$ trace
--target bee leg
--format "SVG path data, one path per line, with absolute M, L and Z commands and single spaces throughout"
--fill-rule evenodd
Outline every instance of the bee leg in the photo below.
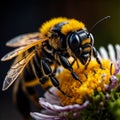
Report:
M 60 85 L 59 82 L 54 75 L 54 72 L 53 74 L 52 70 L 46 60 L 47 59 L 41 59 L 41 63 L 43 70 L 46 76 L 47 75 L 49 77 L 53 85 L 64 95 L 68 97 L 71 97 L 68 95 L 61 89 L 59 85 Z
M 53 74 L 52 74 L 49 76 L 53 85 L 64 95 L 68 97 L 72 97 L 67 94 L 60 88 L 59 83 L 59 82 L 56 78 L 56 76 L 55 78 Z
M 72 61 L 71 65 L 72 67 L 75 62 L 76 61 L 74 57 L 74 60 Z
M 99 58 L 98 57 L 97 51 L 95 47 L 93 47 L 93 55 L 96 59 L 96 60 L 100 66 L 101 69 L 105 69 L 104 68 Z
M 59 55 L 59 59 L 61 63 L 64 67 L 64 68 L 68 69 L 71 73 L 74 79 L 80 81 L 81 82 L 75 72 L 74 72 L 72 67 L 68 60 L 62 55 Z
M 78 69 L 79 68 L 79 64 L 77 59 L 75 57 L 71 64 L 72 67 L 75 62 L 77 63 L 77 65 Z
M 55 65 L 53 72 L 54 73 L 58 72 L 57 71 L 57 69 L 58 65 L 56 61 L 55 63 L 54 67 Z
M 85 64 L 85 68 L 86 70 L 91 60 L 91 57 L 90 57 L 86 65 Z

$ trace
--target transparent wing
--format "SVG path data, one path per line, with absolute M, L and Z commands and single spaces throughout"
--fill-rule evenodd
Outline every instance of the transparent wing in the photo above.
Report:
M 29 33 L 20 35 L 16 37 L 15 37 L 6 43 L 7 46 L 12 47 L 19 47 L 27 44 L 30 40 L 35 39 L 37 40 L 41 38 L 43 36 L 38 32 L 34 32 L 36 33 Z
M 43 42 L 47 40 L 47 38 L 45 38 L 43 39 L 38 40 L 34 39 L 30 40 L 27 44 L 26 42 L 26 46 L 23 46 L 16 49 L 15 50 L 8 53 L 0 59 L 2 60 L 0 61 L 6 61 L 11 59 L 26 51 L 30 48 L 34 46 L 39 45 Z M 31 42 L 31 43 L 30 44 L 30 42 Z
M 3 83 L 3 84 L 2 90 L 5 90 L 9 88 L 12 84 L 19 76 L 24 69 L 25 67 L 32 58 L 34 57 L 35 53 L 34 51 L 28 54 L 27 55 L 27 56 L 23 58 L 23 59 L 18 62 L 15 62 L 11 67 L 7 74 Z

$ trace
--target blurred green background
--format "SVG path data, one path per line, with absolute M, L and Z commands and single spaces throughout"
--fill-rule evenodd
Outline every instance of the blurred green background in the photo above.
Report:
M 71 18 L 75 18 L 79 20 L 84 22 L 89 31 L 92 26 L 99 20 L 104 17 L 108 15 L 112 17 L 110 19 L 99 24 L 93 29 L 92 34 L 94 35 L 95 41 L 95 45 L 98 49 L 101 45 L 106 47 L 109 43 L 116 44 L 120 44 L 120 38 L 119 40 L 120 30 L 120 0 L 1 0 L 0 3 L 0 58 L 6 53 L 11 50 L 13 49 L 5 47 L 5 43 L 10 39 L 20 34 L 38 31 L 39 26 L 45 21 L 50 19 L 54 17 L 62 16 Z M 10 66 L 11 62 L 12 61 L 8 62 L 0 62 L 0 120 L 22 120 L 22 118 L 21 117 L 12 103 L 12 87 L 5 92 L 1 91 L 3 81 L 6 74 Z

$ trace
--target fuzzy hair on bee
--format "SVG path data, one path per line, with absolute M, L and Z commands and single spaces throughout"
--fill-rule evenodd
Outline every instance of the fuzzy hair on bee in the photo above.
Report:
M 69 71 L 73 78 L 82 84 L 81 80 L 80 80 L 72 67 L 73 64 L 78 61 L 85 66 L 86 70 L 91 58 L 91 56 L 95 57 L 96 60 L 102 69 L 102 64 L 99 58 L 98 59 L 97 51 L 94 45 L 94 39 L 92 34 L 88 32 L 83 22 L 79 21 L 75 19 L 71 19 L 62 17 L 57 17 L 59 18 L 54 18 L 46 22 L 40 27 L 39 32 L 20 35 L 12 39 L 5 44 L 10 47 L 15 47 L 15 50 L 6 54 L 7 55 L 3 56 L 1 60 L 3 61 L 12 60 L 10 59 L 16 58 L 10 69 L 7 74 L 3 83 L 3 86 L 2 90 L 6 90 L 16 81 L 15 91 L 17 92 L 19 90 L 17 90 L 16 86 L 19 86 L 20 91 L 25 92 L 29 97 L 29 98 L 37 104 L 36 97 L 32 96 L 37 96 L 36 93 L 33 88 L 37 85 L 41 85 L 45 88 L 52 83 L 52 85 L 56 87 L 61 93 L 68 97 L 71 97 L 60 88 L 59 81 L 56 77 L 56 72 L 60 65 L 61 66 Z M 73 57 L 73 61 L 69 61 L 69 57 Z M 24 97 L 25 99 L 25 96 L 21 96 Z

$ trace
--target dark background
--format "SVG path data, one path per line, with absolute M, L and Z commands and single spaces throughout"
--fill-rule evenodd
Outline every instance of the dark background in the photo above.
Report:
M 108 43 L 116 44 L 116 43 L 120 44 L 120 35 L 119 37 L 120 31 L 120 4 L 119 0 L 7 0 L 1 0 L 0 3 L 0 58 L 6 53 L 11 50 L 13 49 L 5 47 L 5 43 L 10 39 L 20 34 L 38 31 L 39 26 L 45 21 L 48 20 L 53 17 L 63 16 L 66 17 L 75 18 L 83 21 L 88 29 L 89 30 L 94 23 L 100 19 L 110 14 L 111 18 L 111 19 L 99 24 L 92 32 L 94 36 L 95 40 L 95 45 L 97 48 L 102 45 L 106 47 Z M 12 100 L 12 87 L 8 90 L 4 92 L 1 91 L 4 78 L 9 68 L 12 61 L 8 61 L 10 62 L 0 62 L 0 120 L 22 120 L 21 116 L 20 116 L 13 105 Z

